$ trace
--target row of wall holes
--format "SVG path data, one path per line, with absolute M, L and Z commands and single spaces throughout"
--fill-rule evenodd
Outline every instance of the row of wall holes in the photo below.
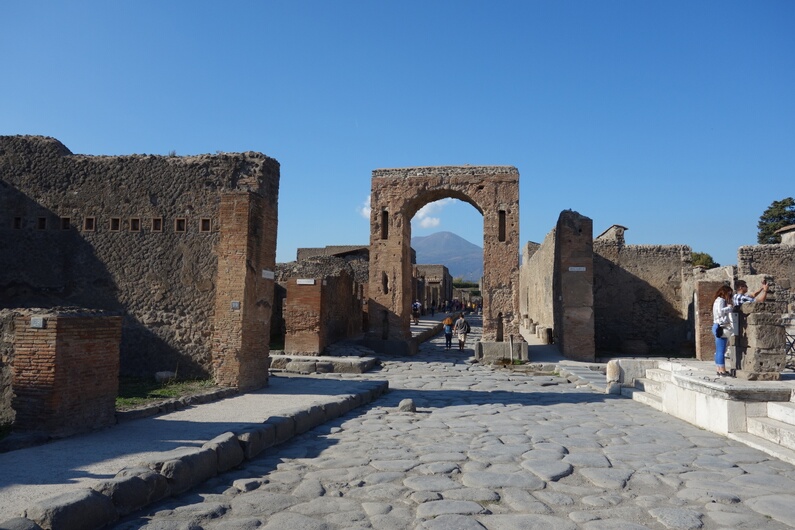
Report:
M 89 232 L 96 231 L 98 225 L 95 217 L 85 217 L 83 220 L 82 231 Z M 133 232 L 141 232 L 143 229 L 143 222 L 141 218 L 136 217 L 129 218 L 128 231 Z M 163 232 L 164 225 L 163 218 L 151 218 L 149 228 L 151 232 Z M 176 218 L 174 221 L 174 232 L 187 232 L 188 222 L 186 218 Z M 114 232 L 119 232 L 122 228 L 122 218 L 116 217 L 111 217 L 109 223 L 109 231 Z M 199 218 L 199 232 L 211 232 L 212 226 L 212 220 L 209 218 Z M 69 230 L 73 227 L 72 220 L 70 217 L 60 217 L 60 230 Z M 36 223 L 36 230 L 46 230 L 48 217 L 38 217 Z M 23 217 L 13 217 L 13 229 L 23 229 Z

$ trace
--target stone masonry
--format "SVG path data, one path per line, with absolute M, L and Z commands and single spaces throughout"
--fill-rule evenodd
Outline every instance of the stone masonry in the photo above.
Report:
M 264 384 L 268 351 L 268 332 L 275 265 L 279 162 L 259 153 L 204 155 L 185 157 L 144 155 L 112 156 L 75 155 L 53 137 L 5 136 L 0 137 L 0 282 L 0 308 L 72 306 L 111 311 L 122 315 L 120 372 L 129 375 L 149 375 L 162 370 L 176 371 L 182 376 L 207 376 L 219 370 L 219 383 L 247 387 Z
M 519 211 L 518 196 L 519 175 L 516 168 L 508 166 L 445 166 L 374 170 L 372 175 L 369 310 L 371 347 L 388 350 L 390 344 L 405 343 L 410 337 L 410 311 L 412 288 L 412 272 L 410 255 L 411 219 L 421 207 L 437 200 L 450 197 L 469 203 L 483 215 L 484 278 L 483 283 L 483 338 L 487 341 L 498 339 L 498 330 L 518 334 Z

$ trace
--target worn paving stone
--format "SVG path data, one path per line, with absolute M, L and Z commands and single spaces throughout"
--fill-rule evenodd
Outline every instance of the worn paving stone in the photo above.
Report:
M 712 530 L 747 528 L 773 530 L 795 527 L 795 467 L 752 449 L 690 425 L 631 400 L 590 390 L 551 376 L 531 376 L 469 362 L 468 355 L 444 351 L 441 338 L 433 338 L 413 357 L 383 359 L 379 371 L 365 374 L 323 375 L 351 380 L 389 379 L 390 391 L 376 401 L 295 438 L 177 498 L 169 499 L 119 521 L 113 528 L 127 530 L 223 530 L 276 529 L 381 530 L 448 529 L 462 530 L 547 529 L 615 530 L 701 528 Z M 397 412 L 403 399 L 413 399 L 418 412 Z

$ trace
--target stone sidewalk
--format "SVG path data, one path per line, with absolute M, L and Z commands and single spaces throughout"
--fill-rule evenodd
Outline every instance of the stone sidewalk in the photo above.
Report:
M 153 506 L 117 523 L 116 529 L 203 529 L 207 530 L 280 529 L 538 529 L 718 529 L 741 528 L 779 529 L 795 527 L 795 467 L 732 440 L 697 428 L 631 400 L 593 390 L 588 384 L 571 383 L 561 377 L 544 373 L 522 373 L 472 364 L 469 353 L 444 350 L 441 336 L 423 345 L 416 357 L 384 359 L 381 371 L 354 377 L 388 379 L 391 391 L 362 411 L 356 411 L 306 433 L 227 474 L 221 475 L 180 497 Z M 414 400 L 416 412 L 401 412 L 397 406 L 406 399 Z
M 297 432 L 303 432 L 369 402 L 388 389 L 386 383 L 375 379 L 352 381 L 279 375 L 271 377 L 268 388 L 152 417 L 127 421 L 110 428 L 41 445 L 0 454 L 0 530 L 5 528 L 2 522 L 27 514 L 33 518 L 52 520 L 53 513 L 60 512 L 63 519 L 72 511 L 83 517 L 86 505 L 91 512 L 104 507 L 94 496 L 86 501 L 84 494 L 100 484 L 113 480 L 121 470 L 148 467 L 152 468 L 166 460 L 186 459 L 183 447 L 197 451 L 207 442 L 225 433 L 247 433 L 247 443 L 253 433 L 273 431 L 271 442 L 260 439 L 259 443 L 263 448 L 286 440 Z M 69 528 L 92 528 L 90 523 Z M 174 490 L 174 481 L 170 476 L 168 487 Z M 251 456 L 252 448 L 244 445 L 244 450 Z M 151 498 L 152 491 L 142 491 L 146 495 Z

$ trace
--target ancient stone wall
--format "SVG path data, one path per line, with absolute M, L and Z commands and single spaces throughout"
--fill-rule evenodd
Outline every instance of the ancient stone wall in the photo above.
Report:
M 543 244 L 529 243 L 524 247 L 520 278 L 520 302 L 521 312 L 525 320 L 525 327 L 532 321 L 537 327 L 554 329 L 554 300 L 555 234 L 554 228 L 546 237 Z
M 279 162 L 257 153 L 172 157 L 147 155 L 103 156 L 74 155 L 56 139 L 40 137 L 0 137 L 0 267 L 0 308 L 71 306 L 109 310 L 123 314 L 121 369 L 124 374 L 149 375 L 158 370 L 178 370 L 179 375 L 206 375 L 212 372 L 212 338 L 215 319 L 219 258 L 217 250 L 222 230 L 227 228 L 218 215 L 222 197 L 229 192 L 256 195 L 262 204 L 245 206 L 263 210 L 250 227 L 261 241 L 248 241 L 246 251 L 259 252 L 250 261 L 255 277 L 274 268 L 275 245 L 279 174 Z M 266 289 L 250 297 L 251 303 L 269 303 Z M 253 280 L 237 279 L 253 286 Z
M 428 309 L 435 302 L 437 309 L 443 306 L 445 302 L 453 299 L 453 292 L 452 277 L 447 267 L 443 265 L 436 265 L 420 264 L 422 265 L 414 265 L 418 275 L 423 277 L 425 286 L 423 298 Z
M 532 320 L 534 326 L 542 330 L 542 339 L 546 340 L 546 329 L 551 330 L 552 339 L 562 354 L 568 358 L 586 361 L 593 360 L 595 355 L 593 336 L 594 317 L 593 312 L 593 267 L 592 224 L 590 219 L 572 211 L 563 211 L 555 227 L 546 237 L 542 244 L 528 243 L 525 247 L 520 276 L 520 304 L 525 326 L 529 326 Z
M 795 312 L 795 246 L 782 244 L 771 244 L 767 245 L 745 246 L 738 248 L 737 276 L 744 279 L 750 275 L 760 275 L 771 276 L 776 285 L 776 299 L 788 305 L 788 311 Z
M 694 351 L 692 300 L 694 291 L 693 272 L 690 247 L 680 245 L 623 245 L 623 234 L 621 238 L 601 237 L 594 240 L 594 299 L 596 347 L 598 351 L 636 355 L 657 354 L 692 355 Z

